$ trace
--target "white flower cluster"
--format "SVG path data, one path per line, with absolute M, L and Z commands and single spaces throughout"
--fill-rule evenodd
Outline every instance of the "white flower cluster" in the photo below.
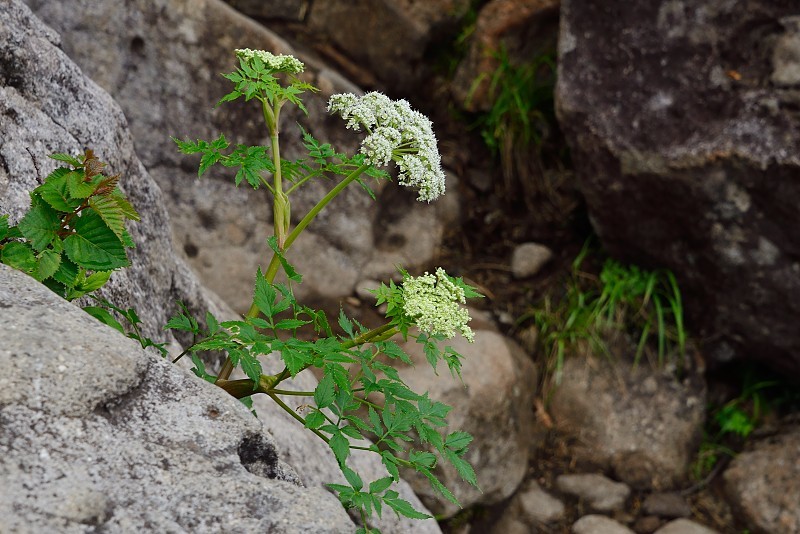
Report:
M 418 200 L 430 202 L 445 193 L 445 177 L 441 165 L 441 160 L 431 122 L 426 116 L 412 109 L 406 100 L 394 101 L 379 92 L 370 92 L 360 97 L 350 93 L 332 95 L 329 101 L 328 112 L 338 112 L 347 122 L 347 127 L 359 132 L 362 126 L 369 133 L 362 143 L 361 152 L 367 156 L 367 163 L 378 166 L 385 166 L 393 159 L 400 169 L 399 181 L 402 185 L 418 189 Z
M 246 48 L 244 49 L 236 49 L 235 52 L 238 58 L 251 62 L 256 56 L 271 70 L 277 72 L 286 72 L 296 74 L 304 72 L 304 64 L 293 56 L 289 55 L 275 55 L 267 51 L 259 50 L 253 50 Z
M 465 303 L 465 292 L 450 280 L 443 269 L 438 268 L 435 275 L 426 273 L 422 276 L 417 277 L 405 276 L 403 283 L 403 308 L 406 315 L 415 319 L 417 326 L 423 331 L 434 334 L 441 334 L 449 338 L 454 337 L 457 329 L 470 344 L 474 341 L 474 333 L 467 324 L 471 319 L 467 310 L 459 305 Z

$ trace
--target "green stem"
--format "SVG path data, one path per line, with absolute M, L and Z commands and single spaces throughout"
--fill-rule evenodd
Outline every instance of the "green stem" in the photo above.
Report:
M 274 394 L 268 392 L 267 395 L 277 404 L 292 417 L 305 426 L 306 422 L 304 418 L 299 415 L 290 407 Z M 316 429 L 308 429 L 310 430 L 326 443 L 329 443 L 329 439 Z
M 299 396 L 303 396 L 312 397 L 314 396 L 314 392 L 286 390 L 271 388 L 270 393 L 282 395 Z

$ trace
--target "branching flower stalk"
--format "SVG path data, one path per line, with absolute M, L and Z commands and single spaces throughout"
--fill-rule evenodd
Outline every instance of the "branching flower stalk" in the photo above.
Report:
M 358 155 L 343 155 L 303 130 L 303 143 L 310 157 L 294 161 L 283 160 L 280 151 L 280 117 L 287 102 L 307 113 L 299 95 L 317 89 L 299 78 L 305 66 L 292 56 L 242 49 L 235 51 L 240 67 L 225 76 L 235 86 L 217 105 L 239 99 L 258 100 L 269 135 L 269 147 L 239 145 L 227 154 L 230 145 L 223 134 L 211 142 L 174 140 L 184 154 L 202 153 L 198 176 L 215 164 L 237 168 L 235 184 L 245 181 L 255 189 L 265 186 L 273 195 L 274 235 L 267 240 L 273 253 L 265 272 L 257 272 L 253 302 L 242 321 L 218 322 L 209 312 L 204 327 L 185 310 L 170 320 L 166 327 L 191 332 L 196 342 L 183 352 L 192 358 L 195 373 L 245 402 L 254 394 L 264 394 L 330 446 L 348 484 L 329 484 L 345 507 L 358 509 L 364 525 L 358 532 L 378 532 L 366 523 L 373 511 L 380 516 L 383 505 L 411 518 L 426 518 L 390 488 L 399 478 L 399 467 L 413 469 L 427 478 L 435 490 L 457 505 L 457 499 L 432 473 L 441 458 L 451 463 L 465 480 L 477 487 L 476 475 L 464 456 L 473 437 L 460 431 L 442 434 L 450 407 L 410 390 L 390 363 L 395 359 L 411 365 L 410 357 L 391 339 L 398 335 L 421 344 L 433 369 L 442 359 L 454 375 L 460 376 L 461 356 L 449 346 L 442 350 L 438 345 L 459 333 L 472 343 L 474 337 L 465 305 L 466 299 L 481 296 L 461 279 L 448 276 L 442 269 L 416 277 L 402 270 L 403 284 L 382 285 L 375 292 L 378 305 L 386 303 L 386 324 L 370 330 L 340 313 L 337 324 L 345 335 L 335 335 L 324 312 L 303 306 L 295 299 L 290 285 L 303 280 L 288 260 L 285 253 L 322 210 L 353 181 L 371 192 L 362 179 L 390 177 L 383 168 L 393 161 L 399 169 L 399 184 L 416 190 L 420 201 L 430 202 L 445 192 L 445 180 L 432 123 L 404 100 L 394 101 L 379 93 L 332 95 L 327 110 L 341 116 L 350 130 L 366 132 Z M 314 178 L 341 176 L 341 180 L 291 228 L 291 196 Z M 367 485 L 347 464 L 351 449 L 370 451 L 379 455 L 389 475 Z M 312 366 L 323 371 L 315 391 L 294 391 L 279 386 Z M 226 362 L 216 376 L 208 373 L 198 353 L 211 350 L 226 352 Z M 285 368 L 275 375 L 263 374 L 259 358 L 278 353 Z M 283 401 L 280 396 L 311 397 L 315 405 L 305 404 L 303 416 Z M 319 337 L 310 342 L 296 336 L 302 327 L 313 329 Z M 289 279 L 289 285 L 274 282 L 281 268 Z M 231 373 L 239 366 L 248 378 L 231 380 Z M 369 399 L 374 392 L 382 394 L 381 404 Z

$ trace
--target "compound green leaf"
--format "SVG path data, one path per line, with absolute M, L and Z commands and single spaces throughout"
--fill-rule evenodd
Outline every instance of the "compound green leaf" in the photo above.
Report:
M 317 386 L 314 393 L 314 400 L 319 408 L 324 408 L 329 406 L 334 402 L 335 396 L 335 386 L 333 378 L 330 374 L 326 374 L 320 381 Z
M 40 251 L 44 250 L 50 243 L 58 238 L 57 233 L 60 227 L 60 218 L 57 212 L 47 204 L 41 201 L 34 201 L 33 205 L 31 208 L 18 224 L 19 229 L 35 250 Z
M 388 491 L 382 500 L 399 515 L 398 516 L 402 515 L 414 519 L 426 519 L 432 517 L 429 515 L 418 511 L 408 502 L 399 497 L 393 496 L 397 494 L 393 491 L 391 497 Z
M 0 258 L 4 264 L 30 274 L 36 269 L 36 258 L 33 250 L 28 244 L 14 241 L 4 245 Z
M 242 369 L 247 376 L 257 385 L 262 373 L 262 367 L 260 362 L 257 357 L 246 351 L 243 350 L 240 361 Z
M 309 414 L 305 419 L 305 427 L 313 429 L 319 428 L 326 420 L 323 414 L 318 411 L 314 411 Z
M 129 266 L 123 243 L 120 240 L 93 209 L 88 209 L 82 215 L 74 221 L 73 226 L 75 233 L 67 237 L 64 241 L 65 252 L 70 259 L 78 265 L 87 269 L 104 271 Z
M 340 466 L 344 465 L 346 459 L 350 452 L 350 445 L 348 439 L 344 437 L 341 433 L 337 433 L 330 438 L 329 445 L 333 452 Z

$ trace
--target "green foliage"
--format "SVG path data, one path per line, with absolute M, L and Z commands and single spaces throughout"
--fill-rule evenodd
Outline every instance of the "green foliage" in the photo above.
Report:
M 368 526 L 368 517 L 389 508 L 397 514 L 420 519 L 429 517 L 415 510 L 391 488 L 399 479 L 400 468 L 415 470 L 429 480 L 435 491 L 457 504 L 455 497 L 433 474 L 440 461 L 449 462 L 466 482 L 477 486 L 477 476 L 465 457 L 472 437 L 462 432 L 443 433 L 449 407 L 407 387 L 392 362 L 412 363 L 410 358 L 391 338 L 398 334 L 421 343 L 432 367 L 443 360 L 454 374 L 460 373 L 462 357 L 450 346 L 440 347 L 443 335 L 415 331 L 415 319 L 404 314 L 402 288 L 392 283 L 381 288 L 378 301 L 388 303 L 387 324 L 371 330 L 340 312 L 337 323 L 342 332 L 335 334 L 325 313 L 297 302 L 292 287 L 303 279 L 287 258 L 287 249 L 323 208 L 350 183 L 356 182 L 374 198 L 364 178 L 389 178 L 385 171 L 367 163 L 365 153 L 349 156 L 316 139 L 309 131 L 299 128 L 307 156 L 292 161 L 281 158 L 278 126 L 283 105 L 291 104 L 307 112 L 299 97 L 303 92 L 317 90 L 291 74 L 304 68 L 296 59 L 260 51 L 239 50 L 239 68 L 223 76 L 235 86 L 217 105 L 241 99 L 258 102 L 271 139 L 268 146 L 231 146 L 223 134 L 211 141 L 173 139 L 182 153 L 200 155 L 198 177 L 217 164 L 237 170 L 234 181 L 238 187 L 244 180 L 255 189 L 266 187 L 273 199 L 274 235 L 266 239 L 273 256 L 265 271 L 257 271 L 251 308 L 241 320 L 219 322 L 209 314 L 206 329 L 184 309 L 169 321 L 166 328 L 190 332 L 195 340 L 176 360 L 188 354 L 194 363 L 194 373 L 241 399 L 264 393 L 312 433 L 328 444 L 348 484 L 329 484 L 345 507 L 359 510 L 364 526 L 359 532 L 376 532 Z M 305 185 L 318 178 L 333 179 L 342 178 L 292 229 L 291 196 Z M 389 475 L 366 484 L 350 466 L 352 450 L 366 450 L 378 454 Z M 314 391 L 302 392 L 280 389 L 282 383 L 313 367 L 322 375 Z M 200 356 L 203 351 L 222 351 L 228 357 L 217 375 L 210 374 Z M 274 375 L 263 375 L 262 359 L 279 358 L 284 370 Z M 308 397 L 302 412 L 294 410 L 280 399 L 286 395 Z M 480 295 L 460 279 L 446 278 L 469 298 Z M 231 373 L 238 367 L 248 378 L 231 380 Z M 275 283 L 279 269 L 286 273 L 287 283 Z M 410 144 L 401 150 L 412 155 L 419 149 Z M 461 332 L 471 333 L 464 323 Z
M 520 323 L 532 320 L 536 327 L 547 359 L 547 369 L 556 384 L 560 383 L 564 360 L 567 353 L 578 350 L 582 345 L 597 353 L 609 354 L 606 340 L 620 334 L 626 335 L 636 343 L 634 365 L 638 364 L 643 355 L 650 356 L 659 365 L 664 365 L 671 356 L 684 356 L 686 348 L 686 333 L 684 327 L 681 294 L 674 275 L 666 270 L 647 271 L 634 266 L 626 266 L 613 259 L 605 259 L 599 277 L 582 271 L 581 267 L 590 250 L 588 242 L 573 263 L 572 274 L 566 283 L 563 295 L 558 296 L 546 295 L 539 306 L 520 318 Z
M 506 49 L 502 48 L 493 54 L 498 64 L 491 76 L 481 75 L 473 83 L 470 93 L 470 100 L 477 88 L 488 80 L 488 97 L 491 102 L 490 110 L 478 118 L 478 125 L 485 143 L 494 153 L 499 154 L 507 168 L 513 168 L 511 157 L 514 148 L 541 144 L 544 136 L 555 122 L 554 95 L 556 64 L 554 55 L 546 54 L 535 57 L 532 61 L 519 65 L 514 64 L 510 59 Z
M 139 221 L 139 216 L 118 187 L 119 176 L 107 176 L 101 173 L 105 164 L 95 157 L 90 149 L 78 157 L 55 153 L 52 158 L 67 164 L 71 167 L 59 167 L 47 176 L 44 182 L 31 192 L 31 207 L 15 227 L 8 224 L 8 216 L 0 216 L 0 261 L 32 276 L 66 299 L 72 300 L 97 290 L 107 282 L 113 270 L 129 266 L 125 249 L 135 246 L 125 227 L 126 220 Z

